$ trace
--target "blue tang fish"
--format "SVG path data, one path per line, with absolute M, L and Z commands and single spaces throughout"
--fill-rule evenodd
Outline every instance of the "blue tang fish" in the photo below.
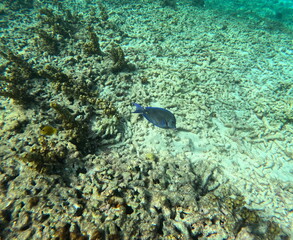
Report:
M 133 104 L 136 106 L 136 110 L 132 113 L 138 113 L 140 114 L 150 122 L 154 124 L 156 126 L 162 128 L 166 128 L 176 129 L 176 121 L 175 117 L 171 112 L 167 110 L 162 108 L 152 107 L 145 107 L 145 108 L 136 103 Z

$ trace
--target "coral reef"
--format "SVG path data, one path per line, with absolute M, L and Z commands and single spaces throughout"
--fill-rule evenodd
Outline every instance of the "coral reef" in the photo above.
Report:
M 63 15 L 56 14 L 52 9 L 44 8 L 43 8 L 39 10 L 40 13 L 38 17 L 41 21 L 41 23 L 40 23 L 42 27 L 48 26 L 50 30 L 51 30 L 53 35 L 50 37 L 52 38 L 58 34 L 64 37 L 65 38 L 70 38 L 74 32 L 75 30 L 75 24 L 78 22 L 79 18 L 77 15 L 72 15 L 72 13 L 68 10 L 64 11 Z
M 7 48 L 3 46 L 1 46 L 1 48 L 0 55 L 4 58 L 11 62 L 13 64 L 18 68 L 20 69 L 23 76 L 23 77 L 28 78 L 32 78 L 38 76 L 36 71 L 34 70 L 30 64 L 21 57 L 17 55 L 15 55 L 12 51 Z M 2 43 L 5 44 L 5 42 Z
M 111 66 L 111 70 L 113 73 L 117 73 L 123 71 L 134 71 L 135 69 L 135 65 L 131 63 L 128 63 L 126 59 L 123 51 L 121 47 L 119 46 L 112 46 L 111 50 L 110 51 L 111 57 L 113 61 L 114 62 L 112 68 Z
M 14 99 L 16 103 L 27 107 L 31 103 L 35 100 L 34 96 L 28 91 L 31 89 L 31 79 L 38 76 L 35 70 L 23 59 L 21 57 L 14 54 L 9 49 L 2 47 L 0 52 L 0 56 L 8 60 L 10 65 L 6 70 L 5 74 L 0 77 L 0 85 L 1 83 L 0 95 Z
M 85 43 L 84 46 L 84 50 L 87 54 L 91 55 L 95 54 L 99 55 L 103 55 L 103 53 L 100 47 L 99 40 L 98 36 L 97 35 L 93 30 L 93 28 L 89 27 L 89 35 L 90 41 Z
M 43 68 L 43 69 L 38 72 L 41 77 L 49 79 L 55 83 L 65 83 L 70 84 L 70 77 L 64 73 L 59 69 L 52 66 L 48 64 Z M 61 90 L 61 86 L 60 88 L 56 88 L 59 90 Z
M 24 153 L 19 157 L 23 162 L 29 164 L 29 168 L 30 167 L 36 170 L 41 173 L 52 174 L 60 173 L 60 169 L 62 169 L 62 165 L 67 155 L 67 150 L 65 146 L 59 143 L 55 140 L 49 140 L 42 136 L 38 138 L 38 142 L 34 146 L 30 148 L 29 152 Z
M 66 135 L 68 138 L 70 142 L 77 146 L 79 150 L 84 152 L 90 151 L 91 147 L 89 136 L 90 136 L 90 130 L 86 122 L 82 122 L 75 120 L 75 117 L 74 117 L 69 109 L 54 102 L 53 101 L 50 105 L 57 113 L 62 122 L 62 125 L 67 132 Z
M 34 97 L 28 91 L 29 87 L 28 85 L 23 83 L 25 80 L 22 76 L 20 72 L 18 72 L 16 68 L 14 70 L 9 77 L 1 76 L 0 79 L 0 85 L 1 83 L 0 92 L 0 96 L 8 97 L 14 99 L 16 103 L 22 105 L 26 107 L 31 103 L 34 101 Z
M 9 22 L 3 31 L 1 52 L 0 129 L 0 238 L 5 239 L 144 239 L 156 240 L 175 239 L 290 239 L 283 227 L 289 225 L 291 185 L 273 181 L 277 176 L 288 177 L 285 171 L 269 177 L 274 164 L 281 170 L 292 158 L 292 117 L 291 78 L 267 85 L 266 79 L 257 79 L 261 72 L 269 72 L 275 80 L 274 71 L 258 71 L 265 63 L 257 57 L 269 49 L 268 33 L 247 28 L 237 28 L 235 22 L 212 11 L 180 6 L 180 11 L 174 11 L 176 1 L 112 1 L 97 2 L 88 0 L 77 6 L 71 1 L 33 1 L 34 5 L 42 8 L 32 9 L 31 1 L 23 1 L 21 12 L 13 12 L 10 7 L 3 13 Z M 172 108 L 178 120 L 179 127 L 176 132 L 152 128 L 131 114 L 131 103 L 135 98 L 147 106 L 158 105 Z M 279 60 L 286 58 L 285 41 L 280 41 L 271 55 L 264 55 L 275 66 L 279 66 L 273 57 L 281 53 Z M 201 8 L 205 1 L 188 1 Z M 9 7 L 21 1 L 5 1 Z M 271 162 L 273 156 L 282 161 Z M 254 76 L 260 83 L 253 85 Z M 12 103 L 17 103 L 31 108 L 20 107 Z M 240 38 L 241 33 L 250 38 Z M 172 8 L 161 8 L 162 4 Z
M 2 208 L 0 220 L 7 230 L 11 225 L 18 229 L 19 236 L 28 235 L 32 238 L 37 238 L 41 236 L 53 236 L 59 239 L 108 239 L 130 239 L 143 237 L 149 239 L 206 239 L 212 236 L 217 239 L 223 238 L 240 239 L 243 235 L 258 236 L 262 239 L 288 239 L 287 236 L 277 224 L 271 221 L 267 222 L 261 219 L 257 211 L 246 208 L 245 198 L 236 190 L 227 186 L 213 187 L 218 185 L 211 177 L 195 175 L 189 168 L 190 166 L 174 159 L 158 158 L 157 162 L 140 160 L 134 155 L 128 154 L 122 161 L 133 159 L 128 166 L 121 164 L 121 157 L 104 154 L 100 156 L 88 155 L 86 167 L 89 171 L 81 172 L 74 178 L 71 186 L 66 186 L 57 178 L 50 179 L 47 177 L 37 178 L 33 175 L 19 177 L 16 182 L 12 183 L 8 175 L 4 174 L 7 184 L 12 188 L 23 188 L 21 199 L 14 199 L 11 204 Z M 26 177 L 27 185 L 22 187 L 16 183 L 23 181 L 22 177 Z M 57 216 L 65 211 L 61 219 Z M 24 191 L 29 187 L 31 191 Z M 21 208 L 23 213 L 18 214 Z M 214 172 L 214 176 L 220 173 Z M 40 222 L 43 227 L 39 228 Z

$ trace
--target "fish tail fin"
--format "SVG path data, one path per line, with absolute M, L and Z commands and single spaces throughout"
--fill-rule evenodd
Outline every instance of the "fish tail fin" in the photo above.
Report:
M 142 106 L 136 103 L 133 103 L 134 106 L 136 106 L 136 110 L 132 113 L 143 113 L 144 109 Z
M 53 130 L 53 135 L 57 135 L 58 131 L 57 127 L 56 129 L 55 127 Z

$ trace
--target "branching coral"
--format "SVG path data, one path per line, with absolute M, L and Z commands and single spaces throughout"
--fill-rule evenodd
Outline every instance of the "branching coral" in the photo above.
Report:
M 69 10 L 65 11 L 63 15 L 59 15 L 55 13 L 54 13 L 52 9 L 45 8 L 41 9 L 40 8 L 40 13 L 39 18 L 41 21 L 42 26 L 47 24 L 50 27 L 52 31 L 54 37 L 57 33 L 65 38 L 69 38 L 71 36 L 75 29 L 74 24 L 78 22 L 78 16 L 72 15 L 70 11 Z
M 111 66 L 111 70 L 113 73 L 117 73 L 123 71 L 133 71 L 135 70 L 135 66 L 132 64 L 127 62 L 126 58 L 125 60 L 125 55 L 121 47 L 119 46 L 112 46 L 110 53 L 112 59 L 114 63 L 112 67 Z
M 21 57 L 17 55 L 16 56 L 13 52 L 6 48 L 2 46 L 0 52 L 0 54 L 1 56 L 9 61 L 14 64 L 20 69 L 23 76 L 23 77 L 28 78 L 37 77 L 38 75 L 37 73 L 30 64 Z
M 31 65 L 29 64 L 23 59 L 21 57 L 14 54 L 8 49 L 3 47 L 0 51 L 1 56 L 9 61 L 10 65 L 6 71 L 5 75 L 0 77 L 0 95 L 14 99 L 16 103 L 20 104 L 24 106 L 28 106 L 28 104 L 34 101 L 34 96 L 30 94 L 29 90 L 30 90 L 31 86 L 30 82 L 31 78 L 37 77 L 38 76 L 37 72 L 33 69 Z
M 52 65 L 46 65 L 43 69 L 38 72 L 41 77 L 49 79 L 54 82 L 58 83 L 69 82 L 70 80 L 69 76 L 68 76 L 59 69 L 56 68 L 51 66 Z
M 27 107 L 28 105 L 34 101 L 34 96 L 29 93 L 27 84 L 24 83 L 26 79 L 23 79 L 21 75 L 18 71 L 15 70 L 9 77 L 1 76 L 0 79 L 0 96 L 8 97 L 9 98 L 13 99 L 16 103 Z
M 66 134 L 69 139 L 70 143 L 71 141 L 81 152 L 89 151 L 91 146 L 89 137 L 90 133 L 90 130 L 86 122 L 77 121 L 69 109 L 54 102 L 53 101 L 50 105 L 57 113 L 59 118 L 62 122 L 63 126 L 66 131 Z
M 67 150 L 64 146 L 57 143 L 56 141 L 50 140 L 43 136 L 38 138 L 38 142 L 32 147 L 31 147 L 29 152 L 24 153 L 20 158 L 23 162 L 28 163 L 30 167 L 36 170 L 41 173 L 51 174 L 60 172 L 61 167 L 65 158 L 67 154 Z
M 90 90 L 86 84 L 82 82 L 78 83 L 74 81 L 72 77 L 62 72 L 61 70 L 50 65 L 46 65 L 43 70 L 38 71 L 39 75 L 52 81 L 54 88 L 57 92 L 62 92 L 68 97 L 73 97 L 78 100 L 80 100 L 83 102 L 87 102 L 91 103 L 95 102 L 91 100 L 97 93 Z
M 98 55 L 103 55 L 101 48 L 100 49 L 99 39 L 97 35 L 93 30 L 94 29 L 90 27 L 88 28 L 89 32 L 89 35 L 90 41 L 85 43 L 84 46 L 84 51 L 89 55 L 97 54 Z

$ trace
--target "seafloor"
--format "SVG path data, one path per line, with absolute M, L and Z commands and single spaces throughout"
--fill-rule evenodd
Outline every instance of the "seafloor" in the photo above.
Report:
M 0 69 L 1 73 L 0 106 L 0 159 L 0 239 L 110 239 L 140 239 L 144 240 L 169 239 L 290 239 L 293 227 L 292 161 L 293 157 L 293 41 L 291 28 L 276 19 L 243 11 L 227 12 L 208 5 L 204 7 L 185 1 L 138 1 L 35 1 L 4 1 L 0 6 Z M 132 114 L 134 102 L 146 106 L 165 107 L 176 115 L 178 130 L 157 128 L 137 114 Z

